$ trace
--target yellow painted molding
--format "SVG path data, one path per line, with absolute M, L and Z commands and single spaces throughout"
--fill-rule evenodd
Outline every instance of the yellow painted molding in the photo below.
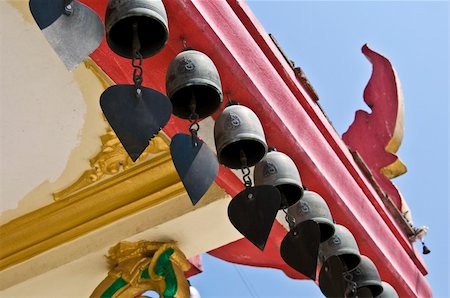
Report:
M 392 137 L 389 142 L 385 148 L 386 151 L 395 155 L 399 149 L 403 139 L 404 129 L 404 99 L 403 92 L 401 86 L 400 81 L 394 68 L 392 68 L 394 73 L 395 78 L 397 87 L 397 99 L 398 104 L 397 111 L 398 111 L 394 130 Z M 383 175 L 390 179 L 397 177 L 407 172 L 407 168 L 405 164 L 397 157 L 396 161 L 380 170 Z
M 166 140 L 162 136 L 161 134 L 152 139 L 149 146 L 144 151 L 136 162 L 133 162 L 115 134 L 109 126 L 107 128 L 107 133 L 101 137 L 102 147 L 99 153 L 95 157 L 90 160 L 91 169 L 85 171 L 77 181 L 65 189 L 53 194 L 54 200 L 57 201 L 66 198 L 71 194 L 100 180 L 105 176 L 118 174 L 121 170 L 125 170 L 145 160 L 150 154 L 158 154 L 169 151 L 169 147 Z
M 76 192 L 61 200 L 20 217 L 0 226 L 0 270 L 24 261 L 47 250 L 69 241 L 122 218 L 170 199 L 186 192 L 173 165 L 169 150 L 151 159 L 117 174 Z

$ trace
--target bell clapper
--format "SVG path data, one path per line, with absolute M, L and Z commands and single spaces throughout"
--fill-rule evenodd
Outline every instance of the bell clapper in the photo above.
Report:
M 347 269 L 347 267 L 344 263 L 344 269 L 343 278 L 346 282 L 347 284 L 347 288 L 346 288 L 344 297 L 348 298 L 352 297 L 356 297 L 357 285 L 355 281 L 353 281 L 353 276 Z
M 289 229 L 292 230 L 293 230 L 296 224 L 296 222 L 295 217 L 291 216 L 287 211 L 287 207 L 286 209 L 282 209 L 282 210 L 285 214 L 285 219 L 289 226 Z M 293 235 L 296 236 L 297 234 L 297 233 L 294 229 Z
M 143 80 L 143 66 L 142 68 L 143 57 L 141 53 L 140 52 L 141 47 L 138 32 L 138 23 L 134 22 L 132 26 L 133 30 L 133 40 L 132 44 L 133 52 L 132 65 L 134 69 L 133 72 L 133 81 L 135 85 L 136 92 L 136 96 L 138 99 L 142 99 L 142 90 L 141 88 Z
M 194 92 L 193 94 L 192 92 L 189 105 L 189 109 L 191 113 L 189 117 L 190 124 L 189 129 L 191 133 L 193 145 L 195 147 L 199 146 L 198 145 L 198 141 L 197 143 L 198 137 L 198 132 L 200 128 L 199 124 L 198 123 L 199 116 L 196 112 L 196 100 Z
M 65 0 L 64 3 L 64 14 L 67 16 L 69 16 L 73 14 L 73 7 L 71 3 L 72 3 L 72 0 Z
M 250 176 L 250 170 L 248 166 L 247 159 L 246 155 L 242 147 L 240 149 L 240 158 L 241 168 L 241 172 L 243 175 L 244 186 L 245 184 L 246 188 L 248 188 L 252 187 L 253 184 L 251 179 Z

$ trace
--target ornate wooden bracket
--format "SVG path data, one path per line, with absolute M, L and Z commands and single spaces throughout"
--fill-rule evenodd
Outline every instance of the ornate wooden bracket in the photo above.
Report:
M 392 202 L 394 206 L 404 214 L 409 212 L 400 192 L 390 180 L 405 173 L 407 169 L 396 154 L 401 144 L 403 137 L 404 103 L 399 80 L 393 67 L 389 60 L 364 45 L 362 49 L 363 53 L 373 65 L 372 75 L 364 91 L 364 101 L 371 108 L 371 113 L 361 110 L 357 111 L 353 122 L 342 138 L 352 152 L 357 152 L 373 176 L 376 183 Z M 406 220 L 412 221 L 411 217 Z
M 174 243 L 166 243 L 143 241 L 136 242 L 120 242 L 109 250 L 108 261 L 112 269 L 109 272 L 107 277 L 99 284 L 90 297 L 93 298 L 123 298 L 136 297 L 146 291 L 152 290 L 158 292 L 161 297 L 188 298 L 190 295 L 188 282 L 182 273 L 190 269 L 191 265 L 182 252 Z

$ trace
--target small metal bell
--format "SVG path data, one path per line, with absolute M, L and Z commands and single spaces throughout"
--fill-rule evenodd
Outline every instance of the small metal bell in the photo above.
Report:
M 171 100 L 173 107 L 173 114 L 184 119 L 189 119 L 194 111 L 200 118 L 206 118 L 215 112 L 220 106 L 222 102 L 222 93 L 221 84 L 218 72 L 213 62 L 208 56 L 201 52 L 191 49 L 187 49 L 176 56 L 169 65 L 166 75 L 166 91 L 168 96 Z
M 290 230 L 283 240 L 280 249 L 281 256 L 286 263 L 299 272 L 315 281 L 316 275 L 318 253 L 320 243 L 326 241 L 333 235 L 335 230 L 331 215 L 327 205 L 323 199 L 316 193 L 309 191 L 305 191 L 302 198 L 296 203 L 287 209 L 286 219 L 290 226 Z
M 321 265 L 319 276 L 319 288 L 326 297 L 354 297 L 356 290 L 356 284 L 346 276 L 347 272 L 354 269 L 359 265 L 361 258 L 356 241 L 350 231 L 345 227 L 341 225 L 335 225 L 335 232 L 333 236 L 325 242 L 321 243 L 319 251 L 319 262 Z
M 319 261 L 322 263 L 332 256 L 338 256 L 343 263 L 346 271 L 352 270 L 357 267 L 361 259 L 359 249 L 357 245 L 356 241 L 351 232 L 345 227 L 341 225 L 335 224 L 335 231 L 334 235 L 325 242 L 321 243 L 319 253 Z
M 382 280 L 381 284 L 383 288 L 383 292 L 379 295 L 375 297 L 379 298 L 399 298 L 399 296 L 395 289 L 388 283 L 383 281 Z
M 165 45 L 168 39 L 169 33 L 167 15 L 162 1 L 158 0 L 110 0 L 107 7 L 105 18 L 106 39 L 109 46 L 116 54 L 126 58 L 133 58 L 134 53 L 133 44 L 133 25 L 137 23 L 139 40 L 141 47 L 140 52 L 145 59 L 159 52 Z
M 219 162 L 229 168 L 236 169 L 240 169 L 244 167 L 251 167 L 258 163 L 267 153 L 267 146 L 263 129 L 261 124 L 255 113 L 247 107 L 239 105 L 231 105 L 226 107 L 216 120 L 214 130 L 215 144 Z M 241 160 L 245 160 L 244 164 Z
M 255 185 L 272 185 L 277 187 L 280 192 L 282 199 L 281 210 L 287 208 L 299 201 L 303 194 L 303 188 L 299 173 L 295 164 L 289 156 L 281 152 L 271 151 L 255 166 L 254 173 L 254 177 Z
M 383 289 L 378 271 L 374 263 L 369 258 L 365 256 L 361 256 L 361 261 L 359 265 L 354 269 L 348 272 L 347 273 L 349 279 L 356 283 L 356 287 L 357 297 L 375 297 L 379 295 L 383 292 Z
M 311 220 L 315 221 L 319 224 L 321 237 L 321 242 L 328 240 L 334 234 L 335 230 L 335 226 L 329 209 L 326 203 L 322 197 L 316 193 L 311 191 L 304 191 L 303 197 L 296 203 L 287 209 L 287 212 L 290 217 L 294 218 L 296 225 L 306 221 Z

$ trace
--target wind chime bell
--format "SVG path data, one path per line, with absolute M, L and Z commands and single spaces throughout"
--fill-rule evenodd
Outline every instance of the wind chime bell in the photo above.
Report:
M 325 201 L 321 196 L 314 192 L 310 191 L 304 191 L 303 197 L 295 204 L 288 208 L 287 212 L 290 217 L 294 219 L 296 224 L 311 220 L 319 224 L 320 232 L 320 242 L 323 242 L 329 239 L 333 235 L 335 231 L 335 227 L 329 208 Z
M 246 188 L 234 197 L 231 201 L 228 207 L 228 216 L 234 227 L 238 230 L 251 242 L 263 251 L 267 241 L 274 221 L 281 204 L 281 197 L 278 189 L 272 185 L 264 185 L 254 186 L 250 177 L 250 167 L 260 162 L 267 152 L 267 146 L 263 129 L 261 124 L 258 118 L 254 112 L 248 108 L 240 105 L 232 104 L 227 106 L 216 120 L 214 129 L 215 143 L 219 162 L 229 168 L 236 169 L 241 169 Z
M 165 45 L 168 39 L 169 32 L 167 15 L 162 1 L 158 0 L 110 0 L 108 4 L 105 17 L 106 39 L 109 46 L 115 53 L 123 57 L 132 59 L 134 55 L 133 34 L 136 29 L 140 43 L 140 52 L 143 58 L 149 57 L 159 52 Z
M 157 0 L 110 0 L 107 7 L 105 19 L 108 46 L 117 54 L 123 57 L 131 59 L 133 70 L 132 76 L 134 85 L 115 85 L 110 87 L 102 93 L 100 100 L 102 111 L 125 149 L 132 160 L 136 161 L 148 146 L 151 139 L 167 124 L 172 112 L 172 107 L 169 99 L 163 94 L 156 90 L 142 86 L 144 78 L 143 71 L 143 59 L 152 56 L 161 50 L 167 42 L 168 37 L 167 16 L 162 2 Z
M 341 225 L 335 225 L 335 232 L 332 237 L 320 245 L 319 254 L 319 262 L 321 263 L 321 267 L 319 275 L 319 287 L 324 295 L 327 297 L 349 297 L 356 289 L 355 283 L 348 279 L 345 274 L 346 272 L 354 269 L 359 265 L 361 258 L 357 244 L 351 232 L 345 227 Z
M 227 106 L 216 120 L 214 130 L 215 144 L 219 162 L 229 168 L 236 169 L 240 169 L 253 166 L 259 162 L 266 154 L 268 149 L 265 138 L 263 128 L 258 118 L 254 112 L 245 106 L 237 105 Z
M 356 293 L 357 297 L 375 297 L 379 295 L 383 292 L 383 288 L 381 283 L 381 279 L 377 269 L 374 263 L 369 258 L 365 256 L 361 256 L 361 261 L 359 265 L 353 270 L 347 273 L 348 277 L 346 277 L 356 284 Z
M 311 279 L 315 281 L 316 277 L 317 262 L 320 243 L 326 241 L 334 234 L 335 230 L 330 211 L 323 198 L 314 192 L 310 191 L 305 191 L 302 198 L 296 203 L 287 209 L 286 218 L 289 224 L 290 230 L 286 235 L 281 243 L 280 252 L 283 259 L 290 266 Z
M 267 155 L 255 166 L 254 173 L 254 177 L 255 185 L 272 185 L 277 187 L 280 192 L 282 204 L 281 204 L 280 209 L 284 209 L 289 207 L 296 203 L 303 195 L 303 185 L 299 173 L 295 164 L 290 157 L 283 153 L 272 150 L 267 153 Z
M 198 118 L 206 118 L 215 112 L 220 106 L 222 102 L 222 91 L 221 84 L 218 72 L 212 60 L 206 55 L 199 51 L 191 49 L 187 49 L 178 54 L 170 63 L 166 75 L 166 88 L 167 94 L 171 101 L 173 106 L 173 114 L 184 119 L 191 119 L 193 112 L 197 114 Z
M 354 237 L 350 231 L 345 227 L 341 225 L 335 224 L 335 232 L 331 238 L 321 244 L 319 254 L 321 261 L 325 261 L 329 258 L 333 256 L 338 256 L 346 267 L 346 271 L 354 269 L 359 264 L 361 259 L 359 249 L 356 241 Z
M 192 135 L 182 134 L 176 134 L 172 139 L 170 147 L 172 158 L 179 176 L 189 195 L 191 202 L 195 205 L 207 191 L 217 176 L 219 167 L 217 159 L 214 153 L 197 135 L 200 128 L 198 120 L 209 116 L 220 107 L 222 100 L 221 84 L 218 72 L 212 60 L 204 53 L 191 49 L 187 49 L 178 54 L 170 63 L 166 75 L 166 91 L 172 103 L 173 109 L 172 113 L 180 118 L 187 119 L 191 122 L 189 129 Z

